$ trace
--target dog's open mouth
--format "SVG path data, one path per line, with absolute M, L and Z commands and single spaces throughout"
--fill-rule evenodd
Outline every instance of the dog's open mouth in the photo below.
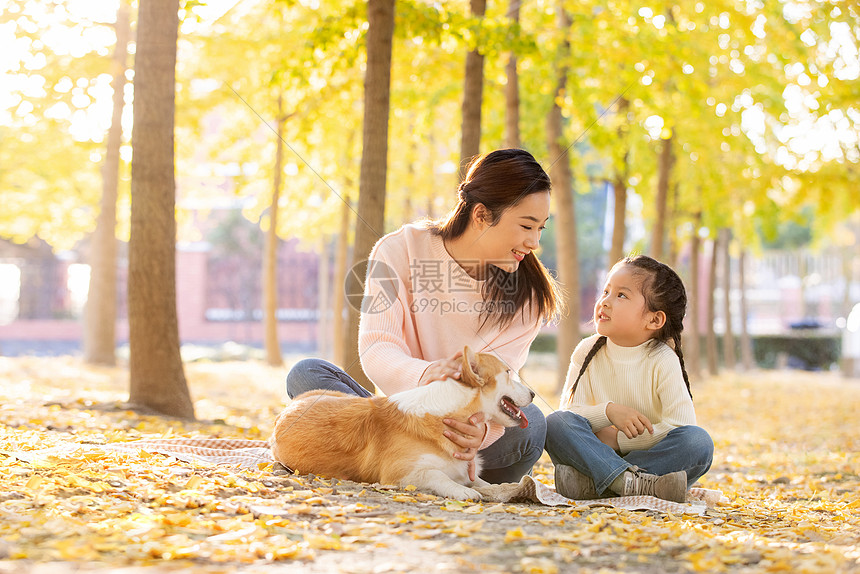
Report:
M 528 427 L 528 419 L 521 409 L 515 404 L 511 398 L 507 396 L 503 396 L 500 404 L 502 411 L 519 424 L 520 428 L 524 428 Z

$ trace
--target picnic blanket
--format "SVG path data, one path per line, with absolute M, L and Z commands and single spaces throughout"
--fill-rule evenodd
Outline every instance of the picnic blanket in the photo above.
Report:
M 4 454 L 29 463 L 56 457 L 68 456 L 83 451 L 103 451 L 124 452 L 132 454 L 142 452 L 163 454 L 190 463 L 256 470 L 274 462 L 267 442 L 255 440 L 212 438 L 169 438 L 102 444 L 70 443 L 45 449 L 26 451 L 0 451 Z M 605 498 L 594 500 L 573 500 L 560 495 L 552 488 L 527 475 L 518 482 L 494 485 L 477 489 L 488 501 L 507 503 L 524 502 L 544 504 L 550 506 L 611 507 L 633 510 L 650 510 L 667 513 L 702 515 L 707 508 L 712 508 L 723 498 L 719 491 L 697 488 L 693 488 L 688 491 L 686 503 L 677 503 L 650 496 L 632 496 Z

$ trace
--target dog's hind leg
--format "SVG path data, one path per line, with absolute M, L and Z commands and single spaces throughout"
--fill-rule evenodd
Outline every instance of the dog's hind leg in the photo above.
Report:
M 440 496 L 461 500 L 481 500 L 481 495 L 475 490 L 454 481 L 449 476 L 439 469 L 416 469 L 411 472 L 400 481 L 402 486 L 413 485 L 420 490 L 432 492 Z

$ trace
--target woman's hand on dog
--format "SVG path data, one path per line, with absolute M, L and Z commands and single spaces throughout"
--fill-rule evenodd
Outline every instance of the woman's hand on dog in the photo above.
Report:
M 442 431 L 445 436 L 461 449 L 453 453 L 454 458 L 469 462 L 469 479 L 474 482 L 476 478 L 475 472 L 474 459 L 484 439 L 487 429 L 485 422 L 485 417 L 483 413 L 476 413 L 469 418 L 467 422 L 463 422 L 452 419 L 444 419 L 443 421 L 451 430 Z
M 417 386 L 422 386 L 437 380 L 444 380 L 448 378 L 459 379 L 461 375 L 462 363 L 462 352 L 458 352 L 449 359 L 441 359 L 430 363 L 422 375 Z

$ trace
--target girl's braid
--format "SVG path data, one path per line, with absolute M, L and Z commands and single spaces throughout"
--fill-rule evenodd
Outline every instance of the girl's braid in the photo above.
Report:
M 569 404 L 572 400 L 579 381 L 586 370 L 588 365 L 597 352 L 607 343 L 607 336 L 599 336 L 589 351 L 584 360 L 578 375 L 574 383 L 571 387 L 567 401 Z
M 685 364 L 681 348 L 680 333 L 678 333 L 673 336 L 674 350 L 679 359 L 683 377 L 689 394 L 691 399 L 693 398 L 689 379 L 688 374 L 685 368 Z

